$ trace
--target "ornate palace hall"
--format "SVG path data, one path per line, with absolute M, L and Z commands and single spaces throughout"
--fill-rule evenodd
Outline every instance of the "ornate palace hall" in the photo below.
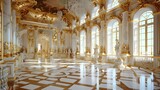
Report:
M 160 0 L 0 0 L 0 90 L 160 90 Z

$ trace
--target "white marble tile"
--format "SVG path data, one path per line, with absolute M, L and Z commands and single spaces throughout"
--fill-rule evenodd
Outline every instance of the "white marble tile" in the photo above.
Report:
M 29 78 L 28 80 L 37 81 L 41 80 L 39 79 L 33 78 Z
M 75 75 L 80 76 L 80 73 L 74 73 L 71 75 Z
M 45 72 L 32 72 L 32 74 L 34 74 L 38 75 L 43 73 Z
M 131 72 L 123 72 L 119 75 L 122 77 L 135 77 L 133 73 Z
M 46 79 L 47 77 L 38 76 L 34 78 L 42 79 Z
M 99 87 L 101 88 L 105 88 L 111 90 L 123 90 L 123 89 L 116 85 L 114 88 L 112 84 L 100 84 Z
M 136 82 L 126 81 L 122 80 L 121 82 L 127 86 L 128 88 L 135 89 L 139 89 L 140 85 Z
M 57 81 L 59 79 L 55 78 L 48 78 L 45 80 Z
M 28 78 L 29 77 L 23 77 L 21 78 L 17 79 L 19 80 L 24 80 Z
M 107 79 L 103 79 L 102 82 L 103 83 L 105 83 L 112 84 L 113 80 L 112 79 L 108 79 L 107 81 Z M 120 84 L 120 81 L 116 81 L 116 84 Z
M 81 85 L 76 85 L 76 84 L 72 86 L 68 89 L 71 90 L 92 90 L 92 87 L 83 86 Z
M 74 79 L 62 78 L 61 78 L 60 81 L 65 82 L 72 83 L 74 83 L 78 80 Z
M 40 87 L 40 86 L 32 84 L 28 84 L 30 85 L 26 85 L 20 88 L 31 90 L 34 90 Z
M 42 89 L 43 90 L 65 90 L 63 88 L 55 86 L 48 86 Z
M 24 74 L 20 76 L 30 77 L 34 77 L 38 75 L 28 74 Z
M 60 83 L 59 82 L 55 84 L 58 84 L 56 85 L 66 86 L 70 86 L 70 84 Z
M 16 74 L 26 74 L 28 72 L 19 72 Z
M 135 78 L 126 78 L 122 77 L 121 76 L 120 81 L 124 80 L 132 82 L 132 81 L 136 82 L 138 80 Z
M 93 77 L 86 77 L 82 78 L 79 82 L 81 84 L 94 85 L 97 83 L 96 80 L 97 82 L 96 77 L 92 78 Z
M 20 81 L 17 83 L 22 84 L 28 84 L 30 82 Z
M 80 79 L 80 76 L 66 76 L 69 78 Z
M 55 82 L 44 80 L 42 80 L 37 83 L 46 84 L 53 84 Z

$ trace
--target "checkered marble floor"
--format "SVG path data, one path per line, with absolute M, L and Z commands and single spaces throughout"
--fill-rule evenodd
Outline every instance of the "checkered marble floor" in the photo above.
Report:
M 118 90 L 131 90 L 140 89 L 142 84 L 140 83 L 141 81 L 140 77 L 142 75 L 146 77 L 150 77 L 152 72 L 147 70 L 135 67 L 127 67 L 123 70 L 121 70 L 114 68 L 114 65 L 109 63 L 105 63 L 93 64 L 89 62 L 85 62 L 85 63 L 36 63 L 22 63 L 19 69 L 16 73 L 17 78 L 15 82 L 14 89 L 17 90 L 113 90 L 111 89 Z M 160 90 L 160 75 L 156 74 L 156 78 L 153 72 L 154 81 L 153 79 L 152 81 L 154 89 L 158 90 L 159 89 Z M 146 89 L 148 88 L 147 83 L 145 80 L 144 84 Z

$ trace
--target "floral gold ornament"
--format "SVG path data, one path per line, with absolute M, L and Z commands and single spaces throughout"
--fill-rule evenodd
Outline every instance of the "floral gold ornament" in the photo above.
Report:
M 126 56 L 130 55 L 129 45 L 127 44 L 122 44 L 121 53 L 123 55 L 128 55 Z

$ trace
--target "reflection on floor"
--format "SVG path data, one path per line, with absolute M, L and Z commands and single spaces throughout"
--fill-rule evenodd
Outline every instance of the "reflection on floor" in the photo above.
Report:
M 131 90 L 140 89 L 145 90 L 160 89 L 160 75 L 153 75 L 153 73 L 149 71 L 144 69 L 140 69 L 136 67 L 127 67 L 123 70 L 119 70 L 114 68 L 113 69 L 114 65 L 109 63 L 105 63 L 93 64 L 89 62 L 82 63 L 80 62 L 85 62 L 80 60 L 75 62 L 68 60 L 57 60 L 59 63 L 55 63 L 55 61 L 50 63 L 40 63 L 36 62 L 28 63 L 26 62 L 21 64 L 19 69 L 16 74 L 17 75 L 17 79 L 14 86 L 15 90 L 111 90 L 109 89 L 118 90 Z M 61 63 L 59 62 L 63 62 L 64 63 Z

